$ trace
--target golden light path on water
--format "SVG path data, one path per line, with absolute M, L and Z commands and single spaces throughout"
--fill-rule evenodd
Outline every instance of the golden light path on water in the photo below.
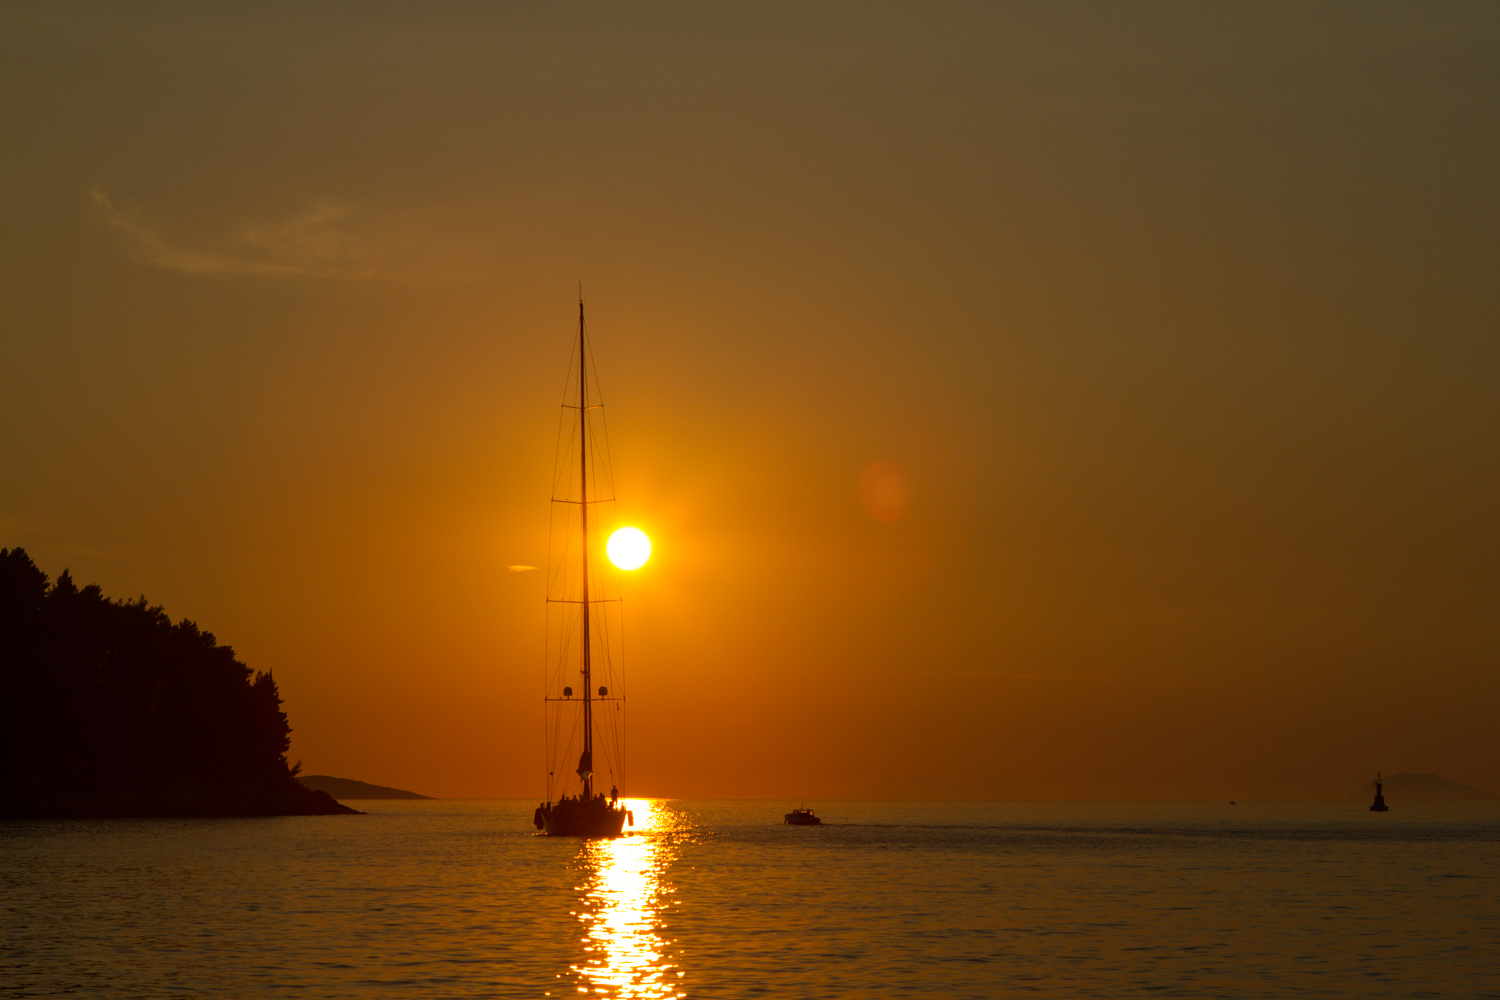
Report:
M 626 998 L 673 998 L 686 996 L 681 979 L 684 974 L 669 954 L 670 943 L 663 933 L 665 912 L 672 889 L 662 878 L 673 852 L 667 833 L 674 820 L 671 811 L 649 800 L 625 800 L 635 817 L 634 833 L 616 839 L 583 842 L 579 859 L 584 881 L 578 888 L 582 905 L 575 915 L 584 924 L 583 947 L 585 959 L 569 968 L 578 994 Z

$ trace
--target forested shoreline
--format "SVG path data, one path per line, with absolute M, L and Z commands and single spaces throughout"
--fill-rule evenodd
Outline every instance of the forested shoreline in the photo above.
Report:
M 94 584 L 79 588 L 66 570 L 53 583 L 21 548 L 0 549 L 0 817 L 102 817 L 243 816 L 354 813 L 322 792 L 303 787 L 287 759 L 291 729 L 271 673 L 254 673 L 211 633 L 184 619 L 176 623 L 144 598 L 111 601 Z

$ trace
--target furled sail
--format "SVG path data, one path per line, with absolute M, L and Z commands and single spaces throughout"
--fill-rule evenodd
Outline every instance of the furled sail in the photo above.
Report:
M 589 750 L 585 750 L 581 755 L 578 767 L 577 772 L 581 780 L 588 780 L 593 773 L 592 759 L 592 755 Z

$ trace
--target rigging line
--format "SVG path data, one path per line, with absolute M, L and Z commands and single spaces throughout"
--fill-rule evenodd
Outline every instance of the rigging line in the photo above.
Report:
M 570 561 L 568 557 L 571 550 L 571 512 L 565 516 L 561 557 L 555 565 L 549 565 L 548 594 L 562 592 L 566 592 L 570 569 Z M 549 563 L 552 559 L 557 533 L 555 525 L 557 508 L 553 508 L 553 515 L 549 520 Z
M 604 425 L 605 447 L 606 451 L 605 458 L 606 470 L 609 482 L 611 496 L 615 494 L 615 486 L 613 478 L 612 455 L 608 449 L 607 413 L 600 413 Z M 597 371 L 597 360 L 596 355 L 592 350 L 592 343 L 590 339 L 589 344 L 590 349 L 589 358 L 592 364 L 596 386 L 599 390 L 598 396 L 600 409 L 604 408 L 602 388 Z
M 611 721 L 609 726 L 610 744 L 610 751 L 607 760 L 611 769 L 622 760 L 622 749 L 619 742 L 619 736 L 615 720 L 616 713 L 605 713 Z
M 549 514 L 548 553 L 547 574 L 548 572 L 547 587 L 543 594 L 551 594 L 558 583 L 559 566 L 554 561 L 554 553 L 556 533 L 555 524 L 555 509 L 550 509 Z
M 567 660 L 568 659 L 565 655 L 559 657 L 558 666 L 553 682 L 557 686 L 553 689 L 559 690 L 564 686 L 573 681 Z M 543 700 L 548 702 L 556 701 L 559 699 L 547 698 Z
M 562 428 L 560 427 L 557 453 L 555 457 L 555 469 L 549 498 L 554 501 L 569 496 L 571 492 L 571 484 L 567 477 L 571 471 L 564 472 L 564 462 L 570 457 L 576 432 L 570 426 L 565 443 L 562 436 Z
M 562 395 L 563 405 L 566 405 L 566 400 L 571 397 L 569 391 L 575 367 L 573 363 L 576 356 L 576 349 L 570 332 L 569 336 L 570 348 L 570 354 L 569 363 L 565 376 L 564 391 Z
M 560 732 L 561 718 L 559 713 L 548 713 L 544 711 L 544 735 L 547 740 L 545 749 L 546 757 L 545 761 L 547 793 L 549 803 L 553 800 L 556 786 L 555 776 L 557 747 L 560 740 Z M 547 729 L 550 721 L 551 729 Z
M 553 492 L 555 496 L 556 491 L 555 487 L 559 478 L 561 461 L 563 436 L 564 419 L 567 414 L 561 409 L 559 412 L 558 431 L 555 441 Z
M 604 403 L 601 384 L 597 372 L 596 353 L 593 349 L 591 337 L 587 334 L 587 326 L 585 322 L 584 327 L 584 338 L 587 352 L 585 360 L 592 371 L 597 392 L 596 396 L 597 400 L 595 406 L 603 407 Z
M 604 648 L 603 659 L 605 669 L 611 672 L 610 683 L 613 683 L 612 669 L 614 662 L 612 645 L 610 641 L 610 628 L 608 608 L 600 617 L 604 619 L 599 626 L 599 631 Z M 620 603 L 620 599 L 616 598 L 601 603 Z
M 623 687 L 615 689 L 620 692 L 611 700 L 616 702 L 616 713 L 609 714 L 609 723 L 611 736 L 616 750 L 616 755 L 621 771 L 621 776 L 623 780 L 626 755 L 626 751 L 623 728 Z M 616 662 L 612 659 L 610 666 L 610 679 L 613 684 L 622 682 L 622 678 L 616 676 L 615 666 Z M 623 673 L 623 663 L 620 666 Z
M 552 800 L 552 787 L 549 775 L 550 769 L 550 746 L 547 714 L 544 710 L 541 722 L 544 738 L 543 750 L 544 778 L 544 788 L 546 792 L 548 803 Z M 543 652 L 544 668 L 543 674 L 544 688 L 544 699 L 546 694 L 546 687 L 548 659 L 544 648 Z
M 605 713 L 609 719 L 609 725 L 612 741 L 618 758 L 622 763 L 624 755 L 622 738 L 619 727 L 619 718 L 621 711 L 618 706 L 621 700 L 618 696 L 600 700 L 607 700 L 617 704 L 617 713 Z
M 584 428 L 590 448 L 589 461 L 590 471 L 593 475 L 597 490 L 599 478 L 597 468 L 598 459 L 597 455 L 598 449 L 597 443 L 594 439 L 591 423 Z
M 547 714 L 544 710 L 542 721 L 544 740 L 544 784 L 548 802 L 553 802 L 555 786 L 554 775 L 555 771 L 554 750 L 561 733 L 549 733 Z M 564 412 L 560 410 L 554 457 L 554 472 L 551 495 L 556 496 L 563 449 Z M 543 665 L 543 694 L 546 699 L 551 664 L 546 641 L 542 651 Z M 555 533 L 552 527 L 553 517 L 549 517 L 548 550 L 548 571 L 550 576 L 554 564 L 552 559 Z M 569 376 L 565 377 L 564 394 L 566 399 L 567 384 L 571 376 L 571 354 L 570 350 Z M 557 583 L 555 577 L 548 581 L 548 590 Z M 547 631 L 544 612 L 544 637 Z M 560 717 L 557 724 L 560 728 Z
M 555 704 L 549 710 L 555 717 L 559 731 L 559 741 L 561 724 L 564 713 L 560 705 L 555 705 L 563 699 L 546 699 L 547 702 Z M 567 744 L 559 742 L 554 744 L 553 750 L 554 754 L 554 766 L 556 763 L 555 756 L 558 751 L 571 744 L 572 739 L 577 730 L 576 712 L 573 718 L 573 729 Z M 559 679 L 566 679 L 560 676 Z
M 599 455 L 601 448 L 593 422 L 591 422 L 589 430 L 589 441 L 591 449 L 591 469 L 596 483 L 600 483 L 607 488 L 608 498 L 614 499 L 614 487 L 612 478 L 600 474 L 601 462 Z
M 570 511 L 565 514 L 562 537 L 562 550 L 554 573 L 549 582 L 548 594 L 570 592 L 574 572 L 577 568 L 572 551 L 572 542 L 577 522 Z M 554 516 L 551 522 L 549 542 L 555 541 L 556 537 L 555 519 L 557 508 L 553 508 Z
M 573 717 L 573 727 L 570 733 L 566 746 L 568 751 L 574 746 L 574 740 L 577 734 L 579 717 L 576 713 Z M 569 762 L 572 753 L 566 752 L 562 758 L 560 764 L 554 766 L 554 772 L 558 766 L 565 768 Z M 566 770 L 561 783 L 566 783 Z M 563 749 L 560 744 L 557 749 Z M 559 720 L 562 714 L 559 711 Z
M 613 478 L 612 457 L 608 452 L 607 423 L 607 417 L 604 407 L 602 387 L 597 370 L 597 358 L 592 346 L 592 341 L 587 335 L 585 327 L 585 332 L 588 348 L 586 359 L 593 374 L 599 402 L 595 405 L 602 411 L 600 415 L 605 424 L 605 455 L 603 459 L 610 497 L 615 497 L 615 486 Z M 592 439 L 591 433 L 591 444 L 595 444 L 595 461 L 598 462 L 598 447 Z
M 571 494 L 571 468 L 563 463 L 565 459 L 570 460 L 574 442 L 578 436 L 578 429 L 569 422 L 569 430 L 566 446 L 563 445 L 562 430 L 564 413 L 560 411 L 559 420 L 558 449 L 555 455 L 555 465 L 551 499 L 558 500 L 559 486 L 567 476 L 567 485 L 564 490 L 565 494 Z
M 603 640 L 604 660 L 604 672 L 609 685 L 613 686 L 616 682 L 615 670 L 616 662 L 613 643 L 609 641 L 615 627 L 611 622 L 612 616 L 606 612 L 603 616 L 599 628 Z M 609 760 L 618 762 L 623 772 L 625 753 L 622 734 L 619 727 L 619 717 L 621 711 L 617 703 L 617 713 L 606 713 L 610 752 Z M 619 702 L 617 696 L 606 700 Z
M 558 508 L 549 504 L 548 565 L 548 580 L 547 593 L 557 593 L 559 584 L 565 584 L 568 565 L 566 560 L 559 562 L 554 559 L 558 537 Z M 572 515 L 565 512 L 562 528 L 562 542 L 565 555 L 569 547 L 569 521 Z M 553 483 L 553 499 L 556 499 L 558 483 Z M 571 451 L 571 438 L 568 451 Z
M 621 775 L 620 786 L 628 787 L 626 781 L 626 765 L 624 751 L 626 740 L 627 713 L 624 712 L 623 703 L 627 690 L 625 682 L 625 621 L 623 613 L 623 596 L 624 584 L 621 583 L 621 600 L 622 604 L 619 627 L 620 665 L 620 697 L 621 703 L 616 710 L 620 718 L 621 765 Z
M 557 447 L 554 458 L 554 474 L 552 486 L 552 498 L 556 499 L 563 466 L 563 456 L 571 452 L 572 441 L 576 431 L 570 431 L 566 450 L 563 444 L 563 412 L 559 411 Z M 564 564 L 554 564 L 552 558 L 556 535 L 555 516 L 555 508 L 549 514 L 548 569 L 549 578 L 547 592 L 551 593 L 559 581 L 558 574 L 564 569 Z
M 549 774 L 555 770 L 556 764 L 555 755 L 557 746 L 560 739 L 560 732 L 547 734 L 551 737 L 548 747 L 548 766 Z M 551 659 L 548 655 L 544 677 L 544 705 L 546 698 L 546 686 L 554 682 L 554 677 L 551 667 Z M 561 721 L 560 716 L 551 713 L 544 713 L 544 717 L 551 714 L 556 727 L 560 728 Z M 549 781 L 549 797 L 554 787 L 555 783 Z M 549 641 L 548 646 L 552 646 Z
M 556 500 L 561 483 L 564 456 L 571 453 L 573 441 L 578 440 L 580 447 L 585 446 L 588 434 L 587 419 L 584 411 L 580 408 L 577 428 L 570 433 L 565 447 L 563 441 L 563 431 L 565 412 L 560 408 L 558 431 L 555 448 L 552 499 Z M 544 747 L 544 753 L 550 758 L 548 762 L 548 797 L 551 802 L 557 767 L 556 754 L 561 748 L 561 710 L 556 713 L 555 733 L 548 734 L 545 713 L 543 721 L 544 739 L 550 734 L 554 737 L 551 748 Z M 576 349 L 572 347 L 570 336 L 570 357 L 564 384 L 563 409 L 568 408 L 566 402 L 572 378 L 574 360 L 578 361 L 579 378 L 582 383 L 586 378 L 585 358 L 578 355 L 586 349 L 582 337 Z M 559 681 L 565 679 L 567 654 L 571 645 L 568 638 L 567 615 L 565 611 L 560 617 L 558 640 L 558 663 Z M 550 568 L 555 547 L 555 516 L 550 518 L 548 556 Z M 558 571 L 549 582 L 549 590 L 558 584 L 566 584 L 565 562 L 558 565 Z M 551 658 L 544 649 L 544 701 L 546 697 L 546 686 L 550 679 Z M 573 729 L 568 742 L 570 747 L 577 732 L 578 719 L 575 714 Z M 572 547 L 564 541 L 564 557 Z M 584 386 L 580 384 L 580 391 L 584 391 Z
M 565 663 L 569 644 L 566 634 L 566 625 L 565 616 L 559 616 L 565 619 L 560 622 L 559 636 L 556 648 L 557 654 L 556 668 L 554 673 L 550 656 L 548 660 L 548 684 L 563 682 L 566 678 L 566 667 Z M 548 645 L 550 649 L 553 645 L 549 639 Z
M 608 486 L 609 499 L 613 501 L 617 499 L 616 487 L 613 476 L 612 456 L 609 450 L 607 431 L 605 427 L 607 419 L 605 411 L 601 410 L 597 424 L 605 430 L 595 429 L 593 433 L 594 447 L 600 456 L 598 460 L 603 471 L 602 479 Z M 604 442 L 602 447 L 598 444 L 598 440 L 602 433 Z
M 600 414 L 605 444 L 605 461 L 607 462 L 611 496 L 615 496 L 615 485 L 613 477 L 612 456 L 612 451 L 610 447 L 607 413 L 602 412 Z
M 562 397 L 564 407 L 566 407 L 566 402 L 574 368 L 573 363 L 576 352 L 570 336 L 570 358 L 565 377 L 564 390 Z M 558 461 L 555 455 L 554 479 L 553 483 L 554 489 L 553 494 L 555 497 L 558 475 Z M 559 413 L 559 445 L 561 442 L 561 426 L 563 414 Z
M 565 679 L 566 667 L 565 663 L 570 647 L 570 639 L 565 619 L 559 630 L 558 663 L 557 679 L 560 681 Z
M 547 765 L 548 769 L 548 790 L 549 802 L 553 800 L 557 787 L 556 773 L 558 766 L 558 756 L 559 750 L 562 745 L 561 732 L 562 715 L 560 711 L 554 711 L 545 714 L 550 715 L 553 723 L 553 729 L 550 742 L 547 749 L 548 757 Z

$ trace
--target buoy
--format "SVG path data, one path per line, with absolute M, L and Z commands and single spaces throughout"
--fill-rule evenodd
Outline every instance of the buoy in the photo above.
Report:
M 633 814 L 633 810 L 627 810 L 627 818 L 629 825 L 633 827 L 634 823 Z
M 539 830 L 543 829 L 545 825 L 541 808 L 539 807 L 535 811 L 533 816 L 535 827 Z

